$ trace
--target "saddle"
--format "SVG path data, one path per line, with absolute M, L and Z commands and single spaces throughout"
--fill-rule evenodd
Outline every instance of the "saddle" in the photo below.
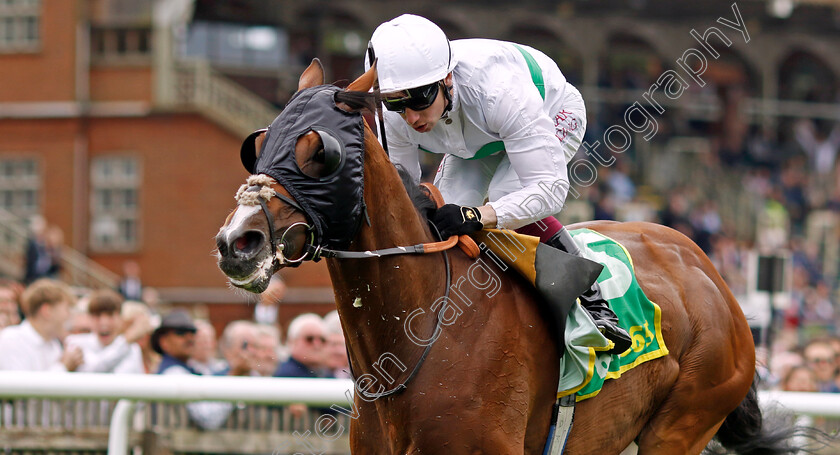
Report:
M 508 230 L 483 230 L 474 235 L 485 248 L 480 248 L 471 236 L 463 235 L 459 236 L 458 245 L 470 258 L 477 259 L 482 249 L 490 251 L 491 256 L 503 269 L 507 268 L 498 261 L 499 256 L 502 262 L 515 269 L 531 283 L 544 297 L 545 309 L 549 316 L 548 321 L 552 326 L 559 355 L 562 357 L 566 348 L 564 333 L 568 316 L 578 297 L 587 290 L 600 274 L 603 266 L 595 262 L 572 255 L 540 243 L 538 238 L 519 234 Z M 422 187 L 438 208 L 445 204 L 441 192 L 431 183 L 421 183 Z

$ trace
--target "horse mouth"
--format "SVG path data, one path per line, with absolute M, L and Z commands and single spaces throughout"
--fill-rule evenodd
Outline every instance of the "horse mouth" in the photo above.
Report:
M 261 293 L 267 288 L 271 277 L 279 267 L 277 262 L 274 256 L 267 254 L 257 262 L 250 262 L 255 264 L 253 268 L 249 268 L 250 272 L 242 270 L 244 264 L 238 261 L 234 263 L 223 258 L 219 262 L 219 268 L 227 275 L 229 283 L 234 286 L 255 293 Z

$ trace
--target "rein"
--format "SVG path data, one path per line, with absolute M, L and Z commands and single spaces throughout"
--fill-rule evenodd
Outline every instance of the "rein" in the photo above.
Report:
M 444 241 L 423 243 L 410 246 L 401 246 L 375 250 L 359 251 L 347 251 L 327 249 L 320 245 L 316 246 L 312 226 L 303 222 L 294 223 L 286 229 L 279 239 L 276 234 L 272 215 L 266 206 L 271 197 L 276 197 L 302 213 L 307 214 L 297 202 L 273 189 L 267 180 L 249 180 L 249 186 L 243 185 L 237 196 L 237 201 L 244 205 L 253 205 L 259 203 L 268 223 L 270 243 L 274 254 L 274 260 L 285 266 L 297 266 L 308 259 L 318 262 L 321 258 L 352 259 L 374 258 L 402 254 L 418 254 L 443 253 L 446 279 L 444 301 L 449 300 L 451 281 L 451 266 L 447 251 L 458 244 L 466 254 L 474 259 L 478 257 L 480 251 L 474 241 L 468 236 L 452 236 Z M 374 400 L 399 393 L 407 388 L 407 384 L 416 376 L 441 332 L 440 317 L 435 317 L 435 325 L 430 344 L 426 346 L 418 361 L 407 378 L 394 388 L 383 392 L 372 393 L 365 390 L 357 390 L 361 395 Z M 286 234 L 297 225 L 305 226 L 310 238 L 304 247 L 305 252 L 298 259 L 290 260 L 284 256 Z M 432 200 L 439 206 L 443 203 L 442 197 L 437 189 L 432 185 L 424 184 Z M 429 221 L 429 225 L 440 239 L 440 234 L 435 225 Z M 352 365 L 350 365 L 351 375 L 355 378 Z
M 366 390 L 360 390 L 356 387 L 356 391 L 367 398 L 374 400 L 396 394 L 401 392 L 407 388 L 407 384 L 414 379 L 428 355 L 432 347 L 440 336 L 441 329 L 439 313 L 435 319 L 435 325 L 431 340 L 426 346 L 418 361 L 407 378 L 397 386 L 392 389 L 382 392 L 371 393 Z M 449 300 L 451 281 L 451 268 L 450 263 L 446 249 L 440 250 L 443 253 L 445 265 L 445 274 L 446 280 L 444 302 Z M 348 363 L 350 367 L 350 372 L 355 384 L 356 376 L 350 363 L 348 354 Z M 434 224 L 428 223 L 435 231 L 439 236 L 439 232 Z
M 306 260 L 317 262 L 322 258 L 355 259 L 374 258 L 393 255 L 406 254 L 428 254 L 442 252 L 459 245 L 465 253 L 473 259 L 478 257 L 479 251 L 474 242 L 467 236 L 452 236 L 448 239 L 443 241 L 422 243 L 408 246 L 400 246 L 375 250 L 357 251 L 336 250 L 327 248 L 320 245 L 315 245 L 314 231 L 309 224 L 301 222 L 296 223 L 288 227 L 278 239 L 272 216 L 268 209 L 267 202 L 272 197 L 276 197 L 300 212 L 306 214 L 306 212 L 297 202 L 273 189 L 266 181 L 252 184 L 244 188 L 237 195 L 238 202 L 243 205 L 252 205 L 259 204 L 266 218 L 269 230 L 269 239 L 275 258 L 281 265 L 294 267 Z M 287 233 L 299 225 L 305 226 L 310 238 L 303 247 L 304 253 L 298 259 L 289 259 L 284 254 L 286 244 L 284 240 Z M 432 193 L 432 198 L 437 202 L 436 198 L 435 189 Z

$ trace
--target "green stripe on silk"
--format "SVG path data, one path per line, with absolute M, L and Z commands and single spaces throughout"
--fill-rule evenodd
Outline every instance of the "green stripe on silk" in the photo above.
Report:
M 520 46 L 514 43 L 513 45 L 521 52 L 527 63 L 533 83 L 538 90 L 542 98 L 545 99 L 545 89 L 543 76 L 540 68 L 533 56 Z M 484 145 L 479 149 L 473 157 L 466 159 L 470 160 L 481 159 L 501 151 L 505 150 L 503 141 L 496 141 Z M 419 150 L 429 153 L 435 153 L 419 145 L 418 146 Z
M 522 47 L 514 43 L 513 45 L 521 52 L 527 63 L 534 84 L 538 90 L 542 98 L 545 99 L 545 89 L 543 76 L 540 68 L 535 59 Z

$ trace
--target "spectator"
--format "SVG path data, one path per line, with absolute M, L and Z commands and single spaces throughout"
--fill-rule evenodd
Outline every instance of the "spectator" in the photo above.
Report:
M 835 383 L 839 390 L 840 388 L 840 336 L 833 336 L 828 339 L 829 344 L 834 348 L 836 355 L 835 360 L 838 367 L 837 373 L 835 377 Z
M 286 287 L 280 275 L 276 274 L 272 277 L 266 290 L 260 295 L 259 300 L 254 309 L 254 320 L 259 324 L 263 324 L 275 326 L 277 323 L 279 303 L 282 301 L 286 291 Z
M 632 201 L 636 194 L 636 187 L 629 175 L 629 166 L 626 159 L 616 160 L 615 166 L 603 168 L 607 171 L 606 179 L 606 184 L 609 189 L 609 193 L 612 195 L 616 205 L 621 205 L 626 204 Z
M 136 318 L 144 318 L 150 321 L 150 327 L 156 328 L 160 322 L 159 318 L 156 320 L 156 315 L 153 315 L 148 306 L 142 302 L 132 301 L 125 301 L 122 305 L 122 318 L 125 320 L 133 320 Z M 138 339 L 136 343 L 140 348 L 142 354 L 144 373 L 149 374 L 157 372 L 161 357 L 157 352 L 152 349 L 150 341 L 151 337 L 151 333 L 147 333 Z
M 790 371 L 796 367 L 804 365 L 804 360 L 801 354 L 795 351 L 780 351 L 771 355 L 771 369 L 770 379 L 766 384 L 773 386 L 784 387 L 785 378 L 789 375 Z M 783 331 L 779 335 L 782 336 L 787 332 Z M 779 344 L 774 342 L 774 349 L 776 344 Z
M 226 367 L 225 363 L 217 357 L 217 352 L 218 348 L 215 328 L 208 321 L 202 320 L 196 320 L 195 323 L 197 329 L 195 339 L 195 346 L 193 354 L 187 364 L 203 375 L 211 375 L 222 370 Z
M 62 348 L 61 340 L 64 336 L 65 325 L 70 317 L 70 310 L 75 300 L 68 286 L 60 282 L 48 279 L 34 281 L 24 292 L 21 299 L 22 306 L 27 318 L 20 324 L 3 329 L 0 333 L 0 370 L 37 371 L 75 371 L 83 361 L 82 351 L 78 347 Z
M 667 226 L 679 231 L 690 238 L 694 238 L 694 232 L 689 217 L 690 205 L 686 196 L 681 191 L 677 190 L 669 195 L 666 208 L 661 211 L 659 215 L 660 220 L 663 225 Z
M 825 123 L 821 123 L 806 119 L 796 123 L 794 128 L 796 140 L 809 158 L 813 172 L 821 177 L 825 176 L 830 173 L 833 169 L 840 145 L 840 125 L 836 124 L 831 126 Z
M 0 283 L 0 330 L 6 327 L 13 326 L 21 323 L 20 309 L 18 301 L 18 295 L 16 283 L 11 281 L 2 280 Z
M 194 353 L 196 328 L 190 316 L 184 311 L 176 310 L 163 318 L 160 326 L 151 334 L 151 345 L 154 350 L 163 356 L 158 369 L 158 374 L 165 375 L 201 375 L 186 363 Z M 217 429 L 225 422 L 232 409 L 232 404 L 223 402 L 195 402 L 185 405 L 190 417 L 201 429 Z M 243 362 L 232 365 L 229 374 L 242 376 L 250 374 L 250 363 Z
M 837 371 L 837 355 L 832 346 L 829 342 L 823 339 L 818 339 L 810 342 L 804 349 L 803 353 L 806 363 L 814 372 L 817 381 L 818 391 L 825 393 L 840 393 L 840 389 L 835 382 Z
M 326 334 L 325 361 L 326 366 L 329 371 L 329 376 L 336 378 L 351 378 L 348 356 L 343 332 L 337 311 L 333 310 L 324 317 L 324 321 Z
M 65 344 L 69 346 L 77 346 L 83 350 L 84 361 L 77 371 L 143 374 L 145 372 L 141 347 L 135 343 L 151 331 L 150 321 L 145 315 L 138 314 L 132 319 L 124 320 L 121 313 L 123 298 L 114 291 L 103 290 L 93 292 L 86 307 L 93 327 L 93 332 L 67 336 Z
M 323 319 L 314 313 L 307 313 L 297 316 L 290 324 L 288 329 L 287 344 L 291 358 L 281 364 L 274 373 L 274 377 L 307 377 L 311 378 L 320 377 L 319 373 L 324 366 L 324 359 L 325 331 Z
M 138 263 L 134 261 L 125 261 L 123 264 L 123 276 L 118 286 L 119 293 L 127 300 L 142 301 L 143 297 L 143 288 L 140 276 L 140 268 Z
M 157 321 L 158 325 L 160 321 L 160 312 L 159 310 L 161 301 L 159 293 L 156 288 L 146 286 L 142 286 L 142 302 L 145 303 L 150 311 L 153 323 Z
M 274 373 L 274 377 L 301 377 L 310 378 L 323 377 L 319 374 L 324 365 L 324 358 L 325 332 L 323 319 L 318 315 L 311 313 L 306 313 L 298 316 L 290 323 L 287 333 L 287 346 L 291 357 L 280 365 Z M 288 406 L 289 412 L 296 417 L 301 417 L 309 408 L 303 403 L 293 403 Z
M 279 331 L 275 326 L 261 324 L 256 326 L 255 344 L 254 349 L 255 372 L 260 376 L 267 377 L 271 377 L 276 370 L 279 363 L 279 343 L 280 338 Z
M 67 335 L 88 334 L 93 333 L 93 322 L 91 316 L 86 309 L 87 305 L 86 301 L 80 300 L 72 307 L 69 321 L 67 325 Z
M 216 374 L 223 375 L 229 374 L 231 368 L 235 365 L 240 365 L 246 363 L 250 363 L 254 356 L 254 352 L 256 339 L 256 328 L 254 322 L 243 320 L 230 322 L 225 328 L 219 342 L 221 353 L 224 360 L 224 366 L 222 370 L 216 372 Z M 248 375 L 256 375 L 256 373 L 249 371 Z
M 784 391 L 799 392 L 817 392 L 818 390 L 817 380 L 814 371 L 807 366 L 803 365 L 798 365 L 791 368 L 787 373 L 782 381 L 781 388 Z
M 64 231 L 59 227 L 54 225 L 48 227 L 45 234 L 45 238 L 46 246 L 51 262 L 50 268 L 45 276 L 46 278 L 58 279 L 62 268 L 62 250 L 64 246 Z
M 44 218 L 37 216 L 31 220 L 31 235 L 27 240 L 26 249 L 24 283 L 28 285 L 38 279 L 48 277 L 53 277 L 57 276 L 60 266 L 59 259 L 54 256 L 56 252 L 51 246 L 48 239 L 48 228 Z

